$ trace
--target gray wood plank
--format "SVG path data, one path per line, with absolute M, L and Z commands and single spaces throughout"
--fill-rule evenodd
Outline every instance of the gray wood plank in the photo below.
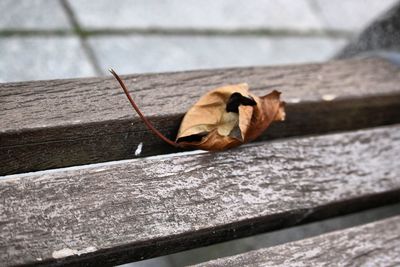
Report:
M 212 267 L 217 266 L 221 267 L 228 266 L 286 266 L 383 266 L 400 266 L 400 216 L 396 216 L 391 218 L 348 229 L 321 235 L 316 237 L 288 243 L 274 247 L 253 251 L 230 257 L 223 258 L 200 264 L 194 266 Z
M 400 125 L 396 125 L 348 133 L 259 143 L 220 153 L 202 153 L 197 151 L 46 171 L 6 176 L 0 179 L 0 261 L 7 265 L 24 264 L 67 264 L 110 265 L 162 255 L 204 245 L 338 215 L 376 206 L 400 201 L 400 161 L 395 160 L 400 153 Z
M 124 76 L 127 84 L 142 110 L 162 132 L 174 139 L 183 114 L 203 94 L 209 90 L 222 85 L 247 82 L 256 94 L 262 95 L 275 89 L 283 92 L 282 96 L 287 102 L 287 122 L 273 125 L 259 140 L 264 140 L 273 138 L 361 128 L 400 122 L 400 68 L 382 59 L 358 60 L 336 61 L 320 64 L 210 70 L 174 73 Z M 169 147 L 149 133 L 130 106 L 118 84 L 112 77 L 82 79 L 0 84 L 0 175 L 59 167 L 130 158 L 135 157 L 134 153 L 139 144 L 143 142 L 142 156 L 176 152 L 174 148 Z

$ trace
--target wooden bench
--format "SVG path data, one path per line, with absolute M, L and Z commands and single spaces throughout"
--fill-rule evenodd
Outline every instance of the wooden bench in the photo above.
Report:
M 164 144 L 150 133 L 132 110 L 115 80 L 111 77 L 0 84 L 0 193 L 0 263 L 5 266 L 24 265 L 83 265 L 87 266 L 114 265 L 158 256 L 359 211 L 400 202 L 400 67 L 385 59 L 371 58 L 327 62 L 323 64 L 209 70 L 173 73 L 123 76 L 143 112 L 159 130 L 174 139 L 184 112 L 206 91 L 222 85 L 246 82 L 258 96 L 274 89 L 280 90 L 287 105 L 287 121 L 273 125 L 258 141 L 229 151 L 214 153 L 195 151 L 179 151 Z M 330 262 L 333 258 L 354 259 L 356 265 L 366 259 L 383 260 L 398 265 L 400 216 L 370 224 L 228 258 L 208 262 L 206 266 L 240 266 L 244 263 L 285 265 L 291 262 L 317 263 Z M 339 248 L 340 256 L 332 247 Z
M 216 260 L 200 265 L 205 267 L 218 266 L 314 266 L 395 266 L 400 265 L 400 215 L 395 217 L 361 226 L 335 232 L 308 239 L 250 252 L 235 256 Z

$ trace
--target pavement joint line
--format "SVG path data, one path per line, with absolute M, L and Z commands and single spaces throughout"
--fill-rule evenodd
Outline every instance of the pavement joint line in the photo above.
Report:
M 322 13 L 321 7 L 320 6 L 317 2 L 316 0 L 308 0 L 308 3 L 311 9 L 319 21 L 323 26 L 325 26 L 327 22 Z M 327 30 L 325 29 L 323 28 L 323 30 Z M 326 33 L 329 34 L 329 32 Z
M 104 73 L 96 56 L 87 39 L 87 35 L 83 34 L 83 32 L 77 19 L 72 9 L 67 0 L 60 0 L 61 5 L 63 8 L 69 20 L 72 25 L 74 31 L 78 36 L 85 54 L 87 55 L 89 61 L 93 67 L 97 75 L 103 75 Z
M 113 36 L 136 35 L 149 35 L 178 36 L 231 36 L 238 37 L 242 36 L 263 37 L 311 37 L 348 38 L 354 37 L 355 33 L 349 31 L 335 30 L 331 30 L 327 29 L 323 31 L 319 30 L 299 31 L 287 29 L 239 29 L 233 30 L 211 29 L 174 29 L 170 28 L 166 29 L 158 28 L 149 28 L 145 29 L 137 28 L 114 29 L 108 28 L 86 30 L 79 27 L 71 30 L 55 29 L 57 30 L 26 30 L 12 29 L 0 30 L 0 37 L 19 36 L 72 36 L 76 35 L 84 39 L 96 36 Z
M 75 36 L 74 32 L 70 30 L 60 29 L 47 30 L 37 29 L 30 30 L 18 29 L 5 29 L 1 30 L 0 31 L 0 37 L 24 37 L 37 36 L 41 37 L 52 36 Z

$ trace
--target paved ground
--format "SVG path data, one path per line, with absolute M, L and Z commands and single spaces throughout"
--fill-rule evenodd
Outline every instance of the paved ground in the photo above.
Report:
M 110 1 L 106 0 L 91 1 L 79 0 L 1 0 L 0 6 L 0 82 L 91 76 L 106 75 L 107 68 L 112 67 L 121 73 L 138 73 L 239 66 L 264 65 L 322 61 L 332 57 L 351 37 L 355 35 L 376 16 L 391 6 L 397 0 L 351 0 L 343 1 L 317 0 L 254 0 L 250 1 L 230 0 L 205 0 L 201 1 L 191 0 L 182 1 L 174 0 L 139 0 L 135 1 L 123 0 Z

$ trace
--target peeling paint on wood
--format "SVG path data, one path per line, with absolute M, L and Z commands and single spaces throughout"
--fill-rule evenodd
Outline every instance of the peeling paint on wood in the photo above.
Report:
M 335 99 L 336 97 L 336 95 L 332 94 L 326 94 L 322 96 L 322 99 L 325 101 L 331 101 Z
M 354 227 L 349 229 L 338 231 L 299 241 L 292 242 L 270 248 L 262 249 L 195 265 L 199 267 L 223 267 L 268 266 L 333 266 L 400 266 L 400 216 L 391 218 L 361 226 Z
M 77 250 L 69 248 L 65 248 L 55 251 L 53 251 L 52 256 L 52 257 L 56 259 L 70 257 L 68 256 L 78 255 L 78 256 L 83 254 L 91 252 L 95 252 L 97 249 L 94 247 L 89 247 L 79 250 Z
M 140 155 L 142 151 L 143 143 L 142 142 L 140 143 L 139 144 L 136 149 L 134 154 L 136 155 L 134 156 L 139 156 Z
M 400 200 L 400 161 L 395 160 L 400 153 L 400 125 L 355 132 L 254 144 L 221 153 L 190 152 L 181 154 L 135 159 L 126 161 L 8 176 L 0 178 L 0 261 L 7 265 L 24 264 L 91 264 L 113 265 L 129 261 L 152 257 L 239 237 L 359 210 Z M 68 248 L 77 252 L 93 246 L 97 251 L 55 259 L 52 253 Z

